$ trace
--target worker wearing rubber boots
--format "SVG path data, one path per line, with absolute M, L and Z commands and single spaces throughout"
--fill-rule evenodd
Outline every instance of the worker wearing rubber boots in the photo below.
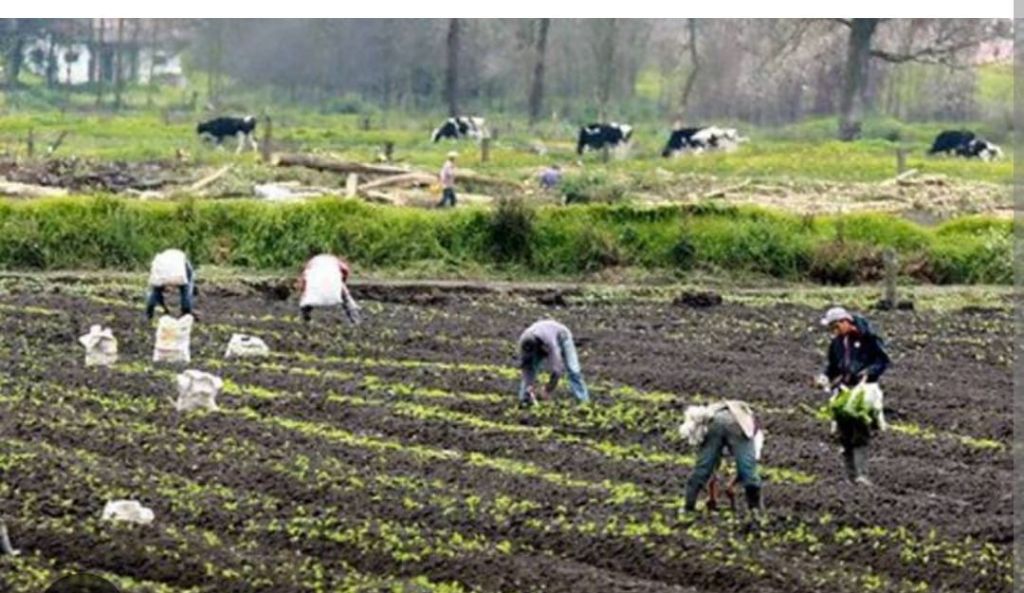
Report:
M 730 400 L 703 406 L 689 406 L 685 412 L 685 421 L 679 432 L 686 442 L 699 448 L 698 457 L 695 467 L 686 484 L 685 503 L 680 515 L 684 520 L 693 516 L 698 497 L 714 474 L 727 447 L 735 458 L 738 481 L 743 485 L 748 508 L 753 514 L 762 510 L 761 481 L 758 471 L 758 461 L 763 440 L 763 434 L 759 428 L 753 412 L 749 405 L 742 401 Z
M 582 375 L 577 353 L 571 332 L 567 327 L 551 319 L 544 319 L 533 324 L 522 333 L 519 339 L 520 365 L 522 375 L 519 392 L 519 402 L 522 407 L 528 407 L 536 404 L 538 399 L 536 387 L 538 373 L 543 362 L 547 361 L 550 372 L 550 378 L 547 386 L 543 387 L 539 399 L 546 399 L 555 389 L 561 376 L 567 375 L 571 391 L 579 404 L 589 402 L 589 395 Z
M 882 409 L 882 394 L 877 382 L 889 365 L 890 359 L 884 348 L 884 342 L 873 330 L 865 317 L 851 315 L 845 308 L 835 307 L 828 310 L 820 322 L 829 329 L 833 336 L 828 349 L 828 362 L 824 373 L 817 378 L 817 384 L 833 396 L 829 406 L 833 409 L 835 422 L 833 429 L 838 432 L 847 476 L 850 481 L 865 486 L 872 485 L 867 475 L 868 449 L 872 431 L 876 429 L 885 429 L 884 413 Z M 860 416 L 835 412 L 843 406 L 830 405 L 837 402 L 837 397 L 859 397 L 866 412 Z

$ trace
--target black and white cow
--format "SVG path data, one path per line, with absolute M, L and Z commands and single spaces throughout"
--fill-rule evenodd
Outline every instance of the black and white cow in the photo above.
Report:
M 252 116 L 246 116 L 241 118 L 235 117 L 218 117 L 198 124 L 197 133 L 200 137 L 209 141 L 214 141 L 221 147 L 225 138 L 236 137 L 238 141 L 236 153 L 241 152 L 246 143 L 250 144 L 254 152 L 258 149 L 255 133 L 257 122 L 256 118 Z
M 668 157 L 678 153 L 689 151 L 696 153 L 719 150 L 729 151 L 734 149 L 747 139 L 740 136 L 736 129 L 728 128 L 721 128 L 714 126 L 703 126 L 699 127 L 678 128 L 673 131 L 662 153 L 662 157 Z
M 632 126 L 613 122 L 608 124 L 593 123 L 580 128 L 578 137 L 577 150 L 578 155 L 582 155 L 585 149 L 600 150 L 607 146 L 613 149 L 630 142 L 632 133 Z
M 1002 149 L 995 144 L 978 137 L 973 132 L 966 130 L 947 130 L 939 133 L 927 154 L 952 154 L 967 158 L 979 158 L 983 160 L 993 160 L 1002 157 Z
M 466 138 L 481 139 L 488 136 L 485 119 L 478 117 L 457 116 L 449 118 L 442 125 L 435 129 L 432 135 L 432 141 L 436 143 L 443 138 L 456 140 Z

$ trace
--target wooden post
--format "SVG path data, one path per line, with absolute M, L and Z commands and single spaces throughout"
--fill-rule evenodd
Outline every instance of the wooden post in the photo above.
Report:
M 899 147 L 896 149 L 897 169 L 897 175 L 900 175 L 906 171 L 906 161 L 907 149 L 903 147 Z
M 272 118 L 268 115 L 264 115 L 265 125 L 265 130 L 261 150 L 261 157 L 264 162 L 270 162 L 272 157 Z
M 606 145 L 604 145 L 601 150 L 602 158 L 602 162 L 607 163 L 609 162 L 611 153 L 609 147 Z
M 32 158 L 34 155 L 34 132 L 33 128 L 29 128 L 26 141 L 28 158 Z
M 346 197 L 351 198 L 356 196 L 358 187 L 358 174 L 354 173 L 350 173 L 346 179 Z
M 383 151 L 384 151 L 385 161 L 390 163 L 393 159 L 394 143 L 393 141 L 385 141 Z
M 898 303 L 897 296 L 897 286 L 898 268 L 896 255 L 894 249 L 888 248 L 883 254 L 885 281 L 882 303 L 884 309 L 895 309 Z
M 490 154 L 490 138 L 486 137 L 481 139 L 480 148 L 481 146 L 481 162 L 488 162 Z
M 362 120 L 362 131 L 366 131 L 370 130 L 371 125 L 371 121 L 369 116 L 364 116 Z

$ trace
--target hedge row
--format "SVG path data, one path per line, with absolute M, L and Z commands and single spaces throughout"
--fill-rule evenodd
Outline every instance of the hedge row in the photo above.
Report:
M 438 259 L 448 264 L 520 269 L 543 275 L 574 275 L 616 266 L 757 273 L 781 278 L 843 284 L 877 279 L 882 274 L 882 251 L 896 249 L 904 275 L 935 283 L 1012 283 L 1012 225 L 1009 220 L 972 216 L 925 228 L 891 215 L 875 214 L 811 217 L 745 207 L 685 206 L 649 208 L 627 205 L 586 205 L 532 209 L 513 199 L 496 208 L 435 211 L 403 209 L 330 198 L 295 204 L 276 204 L 247 200 L 160 203 L 102 197 L 0 202 L 0 267 L 11 269 L 145 268 L 155 252 L 173 245 L 185 249 L 198 265 L 212 263 L 258 269 L 293 268 L 315 251 L 333 251 L 364 267 L 404 267 Z

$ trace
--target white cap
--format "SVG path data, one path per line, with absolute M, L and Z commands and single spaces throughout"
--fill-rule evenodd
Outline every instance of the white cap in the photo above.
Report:
M 455 151 L 451 151 L 447 153 L 447 158 L 451 159 L 456 158 L 458 157 L 458 153 Z
M 820 321 L 822 326 L 828 326 L 838 321 L 842 320 L 853 321 L 852 315 L 845 309 L 841 307 L 834 307 L 829 309 L 821 319 Z

